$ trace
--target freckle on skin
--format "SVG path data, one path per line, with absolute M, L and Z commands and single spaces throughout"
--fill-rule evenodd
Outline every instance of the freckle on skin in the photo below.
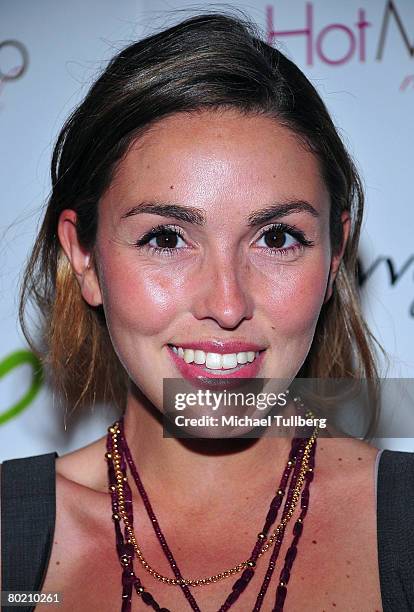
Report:
M 361 460 L 363 459 L 360 457 L 358 457 L 359 462 Z
M 175 188 L 174 187 L 172 184 L 170 187 L 171 190 Z
M 318 542 L 316 540 L 312 540 L 312 543 L 315 544 Z
M 60 563 L 60 561 L 56 561 L 56 565 L 59 565 Z
M 342 458 L 340 457 L 339 456 L 338 461 L 342 461 Z
M 349 566 L 351 563 L 348 559 L 346 562 Z
M 332 602 L 332 606 L 335 607 L 336 607 L 336 603 L 334 602 Z
M 350 575 L 346 574 L 346 577 L 349 578 L 350 578 Z

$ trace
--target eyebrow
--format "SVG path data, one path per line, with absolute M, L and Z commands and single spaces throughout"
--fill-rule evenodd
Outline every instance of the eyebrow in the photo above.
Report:
M 180 221 L 202 226 L 206 225 L 206 217 L 205 212 L 201 209 L 194 207 L 185 206 L 173 203 L 153 201 L 144 201 L 134 206 L 121 215 L 121 219 L 127 218 L 137 215 L 147 213 L 166 217 L 170 217 Z M 286 202 L 276 203 L 255 211 L 249 214 L 246 219 L 247 225 L 253 227 L 267 222 L 275 218 L 280 218 L 296 212 L 304 212 L 309 214 L 314 217 L 319 217 L 319 213 L 309 202 L 302 200 L 291 200 Z

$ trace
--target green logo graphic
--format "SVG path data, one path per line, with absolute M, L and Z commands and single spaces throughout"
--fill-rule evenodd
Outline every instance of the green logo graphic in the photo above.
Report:
M 35 398 L 42 384 L 43 378 L 43 373 L 42 366 L 38 358 L 32 352 L 25 350 L 20 350 L 12 353 L 0 362 L 0 380 L 15 368 L 25 364 L 30 364 L 32 371 L 32 377 L 30 386 L 25 395 L 10 407 L 0 413 L 0 425 L 15 417 L 26 408 L 28 407 Z

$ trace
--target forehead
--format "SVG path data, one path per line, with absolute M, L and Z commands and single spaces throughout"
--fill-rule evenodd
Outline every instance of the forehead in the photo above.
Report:
M 118 166 L 109 190 L 112 205 L 130 205 L 136 197 L 142 200 L 159 199 L 208 208 L 233 206 L 233 210 L 245 211 L 257 204 L 265 204 L 274 200 L 301 199 L 310 201 L 319 209 L 327 203 L 328 196 L 321 174 L 318 160 L 305 146 L 298 136 L 275 119 L 264 116 L 242 114 L 235 110 L 205 111 L 190 113 L 178 113 L 159 121 L 133 142 Z

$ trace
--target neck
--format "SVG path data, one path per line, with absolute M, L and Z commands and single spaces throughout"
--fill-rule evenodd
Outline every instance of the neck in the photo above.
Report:
M 209 505 L 214 504 L 214 496 L 217 495 L 217 503 L 224 496 L 224 492 L 240 500 L 239 494 L 246 496 L 246 491 L 259 493 L 262 488 L 275 486 L 286 464 L 291 443 L 291 438 L 264 436 L 259 438 L 227 439 L 180 439 L 163 437 L 162 416 L 136 387 L 129 392 L 124 420 L 125 434 L 133 459 L 143 480 L 150 487 L 165 492 L 183 502 L 202 504 L 208 501 Z

